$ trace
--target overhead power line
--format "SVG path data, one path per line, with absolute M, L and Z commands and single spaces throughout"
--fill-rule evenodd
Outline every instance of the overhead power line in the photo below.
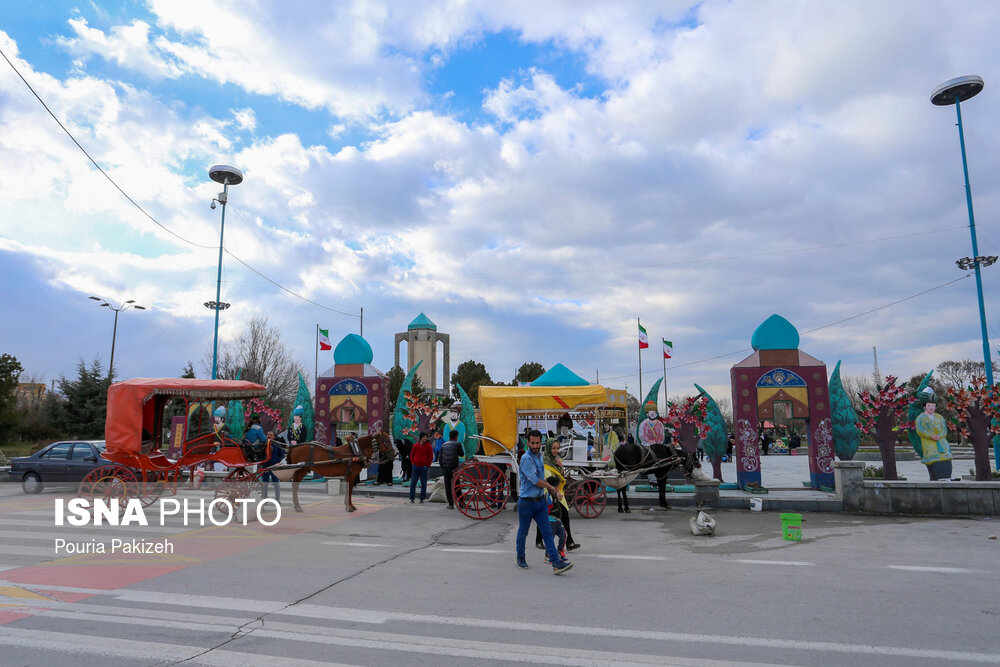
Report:
M 888 308 L 948 286 L 971 277 L 973 273 L 968 273 L 957 278 L 900 299 L 836 321 L 802 332 L 802 334 L 806 335 L 850 321 L 881 310 Z M 674 369 L 696 365 L 752 351 L 751 347 L 738 350 L 694 361 L 671 365 Z M 638 373 L 606 377 L 610 380 L 623 379 L 638 377 Z
M 205 249 L 214 249 L 219 246 L 204 245 L 186 238 L 168 227 L 159 221 L 128 194 L 90 154 L 55 114 L 13 63 L 1 48 L 0 54 L 46 111 L 68 137 L 115 189 L 150 221 L 179 240 L 192 246 Z M 360 317 L 360 314 L 348 313 L 325 306 L 300 295 L 267 276 L 249 264 L 234 255 L 226 249 L 227 253 L 247 268 L 268 282 L 274 285 L 294 297 L 327 311 L 353 317 Z

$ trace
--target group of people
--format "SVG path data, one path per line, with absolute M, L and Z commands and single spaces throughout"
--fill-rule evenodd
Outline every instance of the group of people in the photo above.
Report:
M 426 432 L 420 432 L 418 441 L 411 445 L 405 440 L 397 440 L 396 445 L 402 461 L 402 481 L 410 481 L 409 498 L 411 504 L 417 502 L 416 488 L 420 485 L 419 503 L 424 503 L 427 498 L 428 477 L 431 464 L 436 461 L 442 469 L 448 509 L 454 509 L 454 502 L 452 484 L 455 470 L 464 462 L 464 443 L 459 439 L 460 433 L 455 429 L 450 430 L 448 439 L 442 438 L 442 430 L 438 429 L 434 431 L 435 438 L 433 443 Z M 391 469 L 391 464 L 380 467 Z
M 292 414 L 292 422 L 281 437 L 276 437 L 274 430 L 265 432 L 261 424 L 261 416 L 255 412 L 250 415 L 250 424 L 244 433 L 242 444 L 247 452 L 247 459 L 252 461 L 262 459 L 258 463 L 265 472 L 260 477 L 263 484 L 262 498 L 269 498 L 269 484 L 273 487 L 276 500 L 280 501 L 280 484 L 278 479 L 270 469 L 286 459 L 286 445 L 290 447 L 306 441 L 307 435 L 306 425 L 301 421 L 305 410 L 300 404 L 294 408 Z M 227 411 L 225 406 L 219 406 L 213 413 L 213 429 L 219 446 L 226 446 L 232 444 L 231 431 L 226 422 Z

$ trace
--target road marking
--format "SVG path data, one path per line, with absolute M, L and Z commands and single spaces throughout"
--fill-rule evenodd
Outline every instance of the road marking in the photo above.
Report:
M 165 660 L 184 661 L 218 667 L 244 667 L 263 658 L 273 658 L 273 662 L 292 667 L 316 667 L 325 666 L 344 667 L 343 663 L 336 663 L 272 656 L 256 653 L 246 653 L 217 649 L 203 655 L 207 647 L 149 642 L 124 639 L 117 637 L 112 640 L 107 638 L 47 631 L 7 628 L 0 628 L 0 645 L 21 647 L 33 650 L 48 650 L 71 655 L 87 654 L 161 662 Z
M 980 572 L 976 570 L 964 568 L 948 567 L 917 566 L 889 565 L 888 568 L 898 570 L 920 572 L 947 573 L 954 573 L 963 574 Z
M 710 665 L 714 667 L 732 663 L 707 660 L 673 658 L 659 654 L 633 654 L 595 650 L 575 649 L 562 647 L 550 654 L 540 655 L 536 646 L 511 643 L 451 638 L 443 644 L 440 637 L 402 634 L 395 632 L 376 632 L 324 626 L 305 627 L 299 624 L 264 621 L 263 625 L 237 634 L 237 639 L 247 637 L 336 646 L 340 646 L 441 656 L 510 661 L 541 664 L 582 665 L 593 665 L 614 663 L 620 665 Z M 41 610 L 37 616 L 138 626 L 169 628 L 191 631 L 232 633 L 233 627 L 229 624 L 212 624 L 194 621 L 176 621 L 143 618 L 135 615 L 124 617 L 73 611 Z M 7 635 L 6 628 L 0 627 L 0 643 Z M 244 661 L 258 654 L 243 654 Z M 71 638 L 68 645 L 77 648 Z M 14 629 L 10 634 L 22 632 Z M 73 650 L 63 646 L 60 650 Z
M 378 624 L 390 621 L 522 632 L 539 632 L 537 623 L 480 618 L 468 618 L 310 605 L 289 605 L 283 602 L 135 591 L 101 591 L 113 598 L 126 601 L 260 613 L 315 619 L 338 619 Z M 1000 654 L 803 640 L 685 633 L 564 625 L 546 625 L 543 632 L 559 635 L 607 637 L 710 645 L 714 643 L 735 646 L 848 654 L 897 656 L 946 661 L 961 661 L 1000 664 Z M 298 635 L 304 641 L 468 657 L 486 657 L 481 646 L 467 651 L 460 647 L 454 652 L 435 646 L 441 642 L 440 637 L 388 635 L 399 644 L 386 640 L 387 634 L 364 632 L 358 629 L 344 629 L 345 636 L 312 637 L 302 625 L 266 622 L 265 629 L 253 632 L 256 636 L 292 640 Z M 37 615 L 84 620 L 99 620 L 199 630 L 232 632 L 232 626 L 225 623 L 210 625 L 193 621 L 144 620 L 141 616 L 132 614 L 122 618 L 86 613 L 87 605 L 50 604 L 59 607 L 51 611 L 41 610 Z M 502 660 L 511 661 L 510 644 L 490 644 L 489 652 L 499 651 Z M 567 664 L 593 663 L 599 656 L 594 652 L 587 652 L 587 657 Z M 650 660 L 655 656 L 621 656 L 626 661 Z M 332 628 L 316 625 L 316 633 L 330 633 Z M 515 659 L 530 661 L 531 656 L 518 654 Z M 45 586 L 18 584 L 23 587 L 44 589 Z M 693 664 L 690 659 L 677 659 L 682 664 Z M 603 658 L 609 661 L 616 658 L 609 654 Z M 669 663 L 655 655 L 662 665 Z M 0 638 L 5 627 L 0 626 Z
M 320 544 L 327 545 L 373 548 L 389 548 L 393 546 L 388 544 L 375 543 L 353 542 L 349 542 L 327 541 Z
M 605 559 L 641 560 L 656 561 L 665 561 L 669 558 L 661 556 L 649 556 L 627 555 L 592 554 L 573 554 L 574 558 L 579 557 L 587 557 Z
M 68 592 L 90 594 L 98 595 L 99 594 L 107 594 L 115 592 L 115 589 L 110 590 L 106 589 L 97 589 L 74 587 L 43 584 L 15 582 L 0 579 L 0 586 L 5 585 L 14 585 L 36 591 L 47 591 L 45 590 Z
M 801 561 L 787 561 L 767 560 L 737 559 L 737 562 L 746 564 L 790 566 L 814 566 L 816 563 Z
M 573 558 L 590 558 L 613 559 L 636 560 L 664 561 L 669 559 L 661 556 L 641 556 L 625 555 L 603 554 L 585 554 L 573 553 Z M 497 554 L 514 555 L 513 550 L 508 549 L 504 550 L 494 549 L 460 548 L 436 548 L 435 551 L 463 553 L 492 554 Z

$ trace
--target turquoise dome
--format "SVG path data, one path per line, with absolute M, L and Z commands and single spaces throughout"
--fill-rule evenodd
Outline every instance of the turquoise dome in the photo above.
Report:
M 780 315 L 773 314 L 760 325 L 752 335 L 751 344 L 754 351 L 765 350 L 785 350 L 798 349 L 800 340 L 799 333 L 791 323 Z
M 334 360 L 335 364 L 370 364 L 373 359 L 373 352 L 368 342 L 363 338 L 356 334 L 348 334 L 339 342 L 334 350 Z
M 422 311 L 407 327 L 408 330 L 419 329 L 427 329 L 436 331 L 437 327 L 435 323 L 428 318 Z

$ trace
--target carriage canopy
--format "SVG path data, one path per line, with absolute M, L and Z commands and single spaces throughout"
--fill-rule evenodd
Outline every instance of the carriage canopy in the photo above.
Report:
M 202 401 L 225 401 L 261 397 L 266 394 L 266 387 L 256 383 L 234 380 L 210 380 L 171 378 L 138 378 L 113 384 L 109 387 L 105 430 L 106 452 L 112 455 L 116 453 L 130 454 L 140 452 L 144 431 L 151 436 L 155 436 L 160 411 L 167 400 L 175 396 Z
M 599 385 L 553 387 L 549 386 L 483 386 L 479 387 L 479 401 L 483 425 L 483 435 L 512 447 L 516 442 L 518 413 L 532 413 L 601 407 L 607 402 L 607 390 Z M 502 450 L 488 440 L 483 440 L 484 452 L 488 455 L 500 454 Z

